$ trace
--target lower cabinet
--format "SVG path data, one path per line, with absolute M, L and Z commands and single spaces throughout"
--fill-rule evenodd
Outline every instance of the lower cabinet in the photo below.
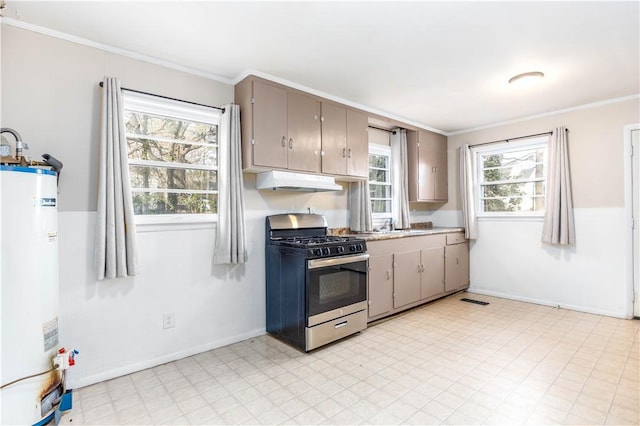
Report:
M 393 292 L 394 288 L 393 273 L 393 253 L 388 255 L 370 256 L 369 261 L 368 305 L 369 316 L 374 317 L 392 311 L 393 307 Z
M 464 288 L 469 287 L 469 250 L 467 241 L 449 244 L 449 240 L 445 249 L 445 292 L 452 291 Z
M 444 284 L 445 282 L 445 268 L 443 267 L 445 247 L 438 247 L 436 248 L 428 249 L 422 251 L 422 259 L 423 271 L 421 279 L 421 299 L 432 298 L 443 294 L 445 290 Z
M 368 292 L 369 316 L 370 322 L 435 299 L 468 286 L 469 282 L 468 275 L 468 246 L 463 234 L 461 240 L 457 241 L 458 233 L 456 238 L 446 238 L 451 234 L 440 234 L 367 241 L 367 247 L 370 255 Z
M 420 266 L 421 260 L 421 252 L 417 250 L 408 252 L 394 253 L 394 271 L 393 269 L 394 282 L 393 307 L 397 308 L 420 300 L 421 288 L 421 270 Z

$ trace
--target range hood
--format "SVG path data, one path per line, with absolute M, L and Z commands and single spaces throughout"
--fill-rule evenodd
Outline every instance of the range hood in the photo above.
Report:
M 335 183 L 335 178 L 328 176 L 315 175 L 274 170 L 260 173 L 257 174 L 256 189 L 266 189 L 284 191 L 314 192 L 331 191 L 339 191 L 343 189 L 341 185 Z

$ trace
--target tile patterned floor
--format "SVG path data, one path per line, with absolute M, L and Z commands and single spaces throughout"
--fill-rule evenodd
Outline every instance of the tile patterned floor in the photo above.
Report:
M 74 408 L 61 418 L 64 424 L 507 424 L 605 424 L 640 425 L 639 355 L 640 351 L 640 321 L 623 320 L 484 296 L 463 293 L 455 295 L 370 327 L 365 332 L 309 354 L 304 354 L 268 336 L 262 336 L 74 391 Z M 463 296 L 490 302 L 487 307 L 459 301 Z

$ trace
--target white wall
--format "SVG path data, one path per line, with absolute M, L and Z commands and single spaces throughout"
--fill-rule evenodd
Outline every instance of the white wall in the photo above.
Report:
M 138 229 L 140 273 L 136 277 L 96 282 L 93 265 L 98 129 L 101 92 L 97 84 L 106 75 L 118 77 L 126 87 L 212 105 L 223 105 L 233 100 L 233 87 L 229 85 L 2 24 L 1 100 L 3 106 L 0 126 L 17 129 L 30 146 L 30 155 L 37 159 L 43 153 L 50 153 L 64 162 L 59 188 L 60 308 L 59 318 L 61 344 L 79 349 L 78 364 L 69 371 L 69 387 L 79 387 L 265 333 L 264 218 L 270 214 L 311 209 L 325 215 L 331 227 L 347 227 L 347 190 L 336 193 L 287 193 L 255 190 L 255 175 L 244 174 L 249 263 L 241 266 L 212 266 L 215 230 L 213 226 L 188 229 L 174 227 L 163 230 Z M 175 312 L 176 328 L 162 330 L 162 315 L 166 312 Z
M 471 284 L 470 291 L 629 319 L 633 314 L 631 304 L 632 291 L 628 271 L 628 260 L 631 255 L 626 248 L 628 233 L 624 202 L 623 153 L 623 126 L 639 120 L 639 101 L 635 99 L 552 115 L 503 126 L 456 135 L 449 137 L 449 174 L 450 202 L 441 209 L 433 212 L 420 212 L 416 215 L 437 217 L 461 224 L 457 191 L 458 163 L 458 147 L 464 144 L 473 144 L 550 131 L 553 127 L 564 125 L 569 129 L 569 151 L 575 209 L 576 231 L 576 246 L 571 248 L 552 247 L 541 243 L 542 222 L 538 220 L 481 220 L 478 227 L 479 239 L 471 244 Z

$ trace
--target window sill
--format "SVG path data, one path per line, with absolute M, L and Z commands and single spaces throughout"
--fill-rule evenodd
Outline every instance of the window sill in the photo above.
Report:
M 151 216 L 135 216 L 136 232 L 158 232 L 186 230 L 215 229 L 217 226 L 217 215 L 155 215 Z
M 544 215 L 510 215 L 506 214 L 504 215 L 480 216 L 477 218 L 479 222 L 485 221 L 490 222 L 490 221 L 501 222 L 520 222 L 524 221 L 533 222 L 544 222 Z

